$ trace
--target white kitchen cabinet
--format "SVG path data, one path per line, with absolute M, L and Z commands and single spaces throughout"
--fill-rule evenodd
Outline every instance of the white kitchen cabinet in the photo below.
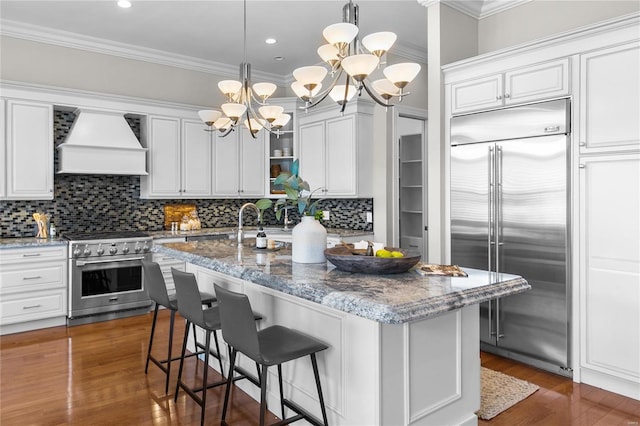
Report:
M 211 168 L 212 158 L 211 134 L 204 131 L 204 124 L 199 121 L 172 117 L 148 116 L 143 131 L 149 151 L 149 176 L 141 176 L 141 197 L 146 198 L 191 198 L 211 196 L 212 188 Z
M 284 190 L 282 185 L 274 185 L 273 183 L 280 172 L 290 172 L 292 163 L 297 156 L 296 129 L 297 112 L 296 111 L 296 99 L 273 99 L 271 102 L 284 108 L 286 113 L 290 115 L 291 119 L 287 125 L 280 129 L 278 134 L 268 134 L 268 150 L 267 155 L 269 159 L 267 172 L 269 183 L 266 195 L 275 198 L 284 197 Z M 274 155 L 279 151 L 281 155 Z
M 6 197 L 6 156 L 7 144 L 6 121 L 6 115 L 5 100 L 0 98 L 0 165 L 2 166 L 2 170 L 0 172 L 0 199 Z
M 640 400 L 640 154 L 586 156 L 580 159 L 580 253 L 580 302 L 581 378 L 584 382 Z
M 455 114 L 478 110 L 490 109 L 513 104 L 517 104 L 552 98 L 569 94 L 569 63 L 568 58 L 562 59 L 515 69 L 499 74 L 495 74 L 457 83 L 451 85 L 451 113 Z
M 0 250 L 0 334 L 6 334 L 65 324 L 67 313 L 67 248 L 65 244 L 58 246 L 50 246 L 4 249 Z
M 8 199 L 39 200 L 53 199 L 54 171 L 53 157 L 54 153 L 53 130 L 53 106 L 49 104 L 16 100 L 7 100 L 6 105 L 6 151 L 5 155 L 6 171 L 4 196 Z
M 640 44 L 636 42 L 583 54 L 580 58 L 580 86 L 579 109 L 580 118 L 579 139 L 581 153 L 600 152 L 612 150 L 636 150 L 640 148 Z
M 213 192 L 215 196 L 234 197 L 263 197 L 265 192 L 265 167 L 266 159 L 265 155 L 266 131 L 260 131 L 254 139 L 244 126 L 240 126 L 230 134 L 224 137 L 216 135 L 214 142 L 214 185 Z
M 357 111 L 340 115 L 336 106 L 330 110 L 317 115 L 309 115 L 301 118 L 298 132 L 300 171 L 300 176 L 308 182 L 312 191 L 321 188 L 314 195 L 318 197 L 372 197 L 372 149 L 371 145 L 373 128 L 372 111 L 369 106 L 363 107 L 359 105 Z
M 171 294 L 175 293 L 175 286 L 171 269 L 174 268 L 184 272 L 185 268 L 185 262 L 159 253 L 153 253 L 152 260 L 159 264 L 167 289 L 168 293 Z M 185 237 L 179 237 L 158 238 L 153 240 L 153 245 L 158 245 L 170 243 L 183 242 L 187 241 Z

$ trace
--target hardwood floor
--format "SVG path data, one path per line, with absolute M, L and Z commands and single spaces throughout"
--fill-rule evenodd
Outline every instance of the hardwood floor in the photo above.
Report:
M 152 314 L 70 328 L 59 327 L 0 337 L 0 426 L 29 425 L 199 425 L 200 408 L 182 391 L 176 403 L 172 402 L 178 363 L 172 371 L 170 395 L 164 395 L 164 375 L 155 365 L 150 365 L 148 374 L 144 375 L 144 365 Z M 640 420 L 640 402 L 585 385 L 489 354 L 482 353 L 482 365 L 537 384 L 541 389 L 527 399 L 489 421 L 480 421 L 479 424 L 492 426 L 503 425 L 638 425 Z M 258 425 L 258 404 L 237 387 L 232 394 L 232 404 L 228 419 L 228 425 Z M 224 392 L 224 386 L 208 390 L 206 424 L 219 425 Z M 153 353 L 160 357 L 165 357 L 169 312 L 161 311 Z M 185 377 L 197 381 L 202 377 L 193 373 L 197 360 L 193 357 L 186 362 Z M 182 322 L 177 322 L 174 349 L 177 356 L 182 336 Z M 270 415 L 268 421 L 276 421 L 276 416 Z M 210 380 L 216 380 L 220 377 L 214 373 Z

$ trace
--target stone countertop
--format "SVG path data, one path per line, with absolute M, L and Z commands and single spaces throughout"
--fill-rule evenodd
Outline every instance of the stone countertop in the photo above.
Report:
M 40 239 L 33 237 L 27 237 L 23 238 L 0 238 L 0 249 L 28 248 L 32 247 L 55 246 L 63 245 L 67 245 L 67 240 L 62 239 L 58 238 L 50 239 Z
M 237 232 L 237 227 L 221 227 L 219 228 L 203 228 L 198 230 L 188 231 L 172 231 L 168 230 L 152 231 L 146 232 L 155 239 L 172 238 L 195 236 L 218 235 L 226 234 L 235 236 Z M 357 230 L 333 228 L 327 228 L 327 233 L 328 237 L 350 237 L 372 235 L 372 231 Z M 280 227 L 275 227 L 269 226 L 264 228 L 267 233 L 291 233 L 292 229 L 284 230 Z M 257 232 L 257 227 L 253 226 L 247 226 L 242 228 L 249 235 L 254 232 Z
M 244 245 L 238 247 L 235 240 L 212 240 L 182 243 L 172 243 L 154 246 L 154 251 L 200 266 L 342 311 L 382 323 L 399 324 L 431 317 L 466 306 L 525 291 L 531 288 L 525 279 L 516 275 L 491 273 L 486 271 L 463 268 L 469 277 L 423 276 L 414 271 L 399 274 L 385 275 L 356 274 L 337 270 L 331 263 L 313 264 L 292 263 L 290 245 L 284 245 L 274 251 L 266 251 L 253 248 L 253 239 L 247 239 Z

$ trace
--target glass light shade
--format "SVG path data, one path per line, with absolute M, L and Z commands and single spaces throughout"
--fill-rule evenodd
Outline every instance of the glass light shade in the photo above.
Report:
M 299 81 L 296 81 L 291 84 L 291 88 L 298 97 L 303 100 L 306 101 L 312 98 L 318 94 L 322 87 L 322 84 L 318 84 L 314 89 L 310 91 L 302 85 Z
M 347 45 L 352 42 L 358 33 L 358 28 L 356 25 L 349 23 L 337 23 L 327 26 L 323 31 L 323 35 L 327 42 L 335 46 L 339 49 L 343 49 Z
M 198 115 L 207 126 L 211 126 L 220 118 L 222 114 L 220 111 L 212 110 L 200 110 L 199 112 L 198 110 Z
M 219 130 L 226 130 L 230 128 L 232 124 L 232 120 L 227 117 L 222 116 L 219 119 L 214 122 L 214 127 Z
M 221 105 L 222 110 L 225 115 L 234 121 L 236 121 L 243 115 L 247 108 L 246 105 L 237 103 L 226 103 Z
M 345 85 L 337 85 L 330 91 L 329 95 L 332 99 L 340 105 L 351 100 L 354 96 L 358 90 L 353 85 L 349 85 L 347 90 L 346 99 L 345 98 Z
M 318 55 L 322 58 L 322 60 L 329 64 L 332 68 L 339 60 L 339 53 L 338 49 L 334 46 L 330 44 L 321 45 L 317 50 Z
M 290 114 L 282 113 L 276 119 L 276 120 L 271 123 L 272 128 L 275 129 L 279 129 L 287 125 L 291 119 L 291 115 Z
M 349 56 L 343 59 L 341 63 L 342 68 L 352 77 L 358 81 L 364 80 L 369 74 L 375 70 L 379 63 L 379 58 L 372 54 L 360 54 Z
M 416 63 L 400 63 L 398 64 L 390 65 L 383 70 L 383 74 L 395 85 L 399 88 L 402 89 L 416 77 L 422 67 Z
M 242 83 L 240 81 L 230 80 L 224 80 L 219 82 L 218 81 L 218 86 L 222 93 L 229 98 L 233 97 L 240 91 L 242 87 Z
M 263 118 L 267 120 L 270 123 L 272 123 L 283 113 L 284 109 L 283 107 L 275 105 L 267 105 L 259 108 L 259 112 Z
M 393 84 L 392 82 L 385 78 L 376 80 L 371 84 L 376 93 L 378 93 L 383 99 L 388 100 L 395 95 L 399 95 L 400 89 Z
M 270 83 L 257 83 L 252 86 L 253 90 L 257 96 L 265 100 L 274 94 L 277 88 L 276 84 Z
M 265 121 L 252 118 L 248 119 L 250 120 L 245 120 L 244 123 L 247 129 L 251 131 L 254 135 L 261 130 L 264 126 Z
M 301 67 L 294 70 L 293 73 L 294 78 L 304 86 L 307 90 L 313 90 L 316 86 L 322 82 L 327 73 L 326 67 L 318 66 L 304 66 L 306 67 Z
M 389 50 L 396 40 L 397 38 L 396 34 L 392 32 L 377 32 L 366 36 L 362 39 L 362 43 L 367 50 L 376 56 L 380 57 Z

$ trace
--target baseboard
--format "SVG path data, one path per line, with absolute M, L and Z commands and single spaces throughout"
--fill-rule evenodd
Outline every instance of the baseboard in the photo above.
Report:
M 17 333 L 59 326 L 66 326 L 66 315 L 61 317 L 57 317 L 31 321 L 4 325 L 0 326 L 0 335 L 12 334 Z
M 581 368 L 580 378 L 582 383 L 593 386 L 640 401 L 640 383 L 633 381 L 617 377 L 597 371 L 585 368 Z

